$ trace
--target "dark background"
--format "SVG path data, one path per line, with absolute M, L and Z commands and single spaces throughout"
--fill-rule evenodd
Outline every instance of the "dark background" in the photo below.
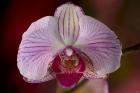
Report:
M 54 12 L 57 7 L 62 4 L 70 0 L 0 0 L 0 93 L 55 93 L 56 87 L 56 81 L 54 80 L 39 84 L 31 84 L 24 82 L 21 75 L 20 75 L 16 65 L 17 63 L 16 59 L 17 55 L 18 47 L 21 40 L 22 33 L 27 29 L 32 22 L 44 16 L 53 15 Z M 79 5 L 84 9 L 85 13 L 86 14 L 94 17 L 101 21 L 107 25 L 112 29 L 115 31 L 115 32 L 119 37 L 123 47 L 124 48 L 135 45 L 136 44 L 140 42 L 140 0 L 86 0 L 71 0 L 71 3 L 72 2 Z M 110 93 L 140 93 L 140 73 L 139 75 L 140 67 L 140 51 L 138 50 L 132 53 L 124 54 L 122 57 L 122 65 L 120 69 L 114 73 L 110 75 L 109 80 L 108 78 L 110 89 L 109 87 Z

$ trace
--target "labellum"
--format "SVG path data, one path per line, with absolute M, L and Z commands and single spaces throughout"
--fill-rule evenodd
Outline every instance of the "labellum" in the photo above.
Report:
M 54 60 L 52 66 L 53 71 L 56 73 L 56 77 L 59 81 L 60 83 L 66 87 L 70 87 L 75 85 L 80 79 L 83 75 L 84 69 L 85 71 L 85 66 L 84 59 L 72 49 L 70 48 L 66 48 L 62 53 L 57 55 Z
M 47 81 L 56 78 L 60 84 L 64 87 L 72 87 L 76 85 L 80 80 L 84 78 L 86 79 L 105 78 L 107 74 L 115 71 L 119 68 L 120 64 L 121 52 L 121 46 L 119 41 L 117 37 L 114 32 L 105 25 L 97 20 L 89 16 L 85 15 L 80 7 L 70 3 L 65 3 L 67 4 L 62 5 L 56 9 L 54 16 L 47 16 L 40 19 L 32 23 L 30 27 L 23 33 L 22 40 L 19 47 L 17 59 L 18 63 L 17 64 L 20 72 L 23 76 L 26 81 L 32 83 L 38 83 Z

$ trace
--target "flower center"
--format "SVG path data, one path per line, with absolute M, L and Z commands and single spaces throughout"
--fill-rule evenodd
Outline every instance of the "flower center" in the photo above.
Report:
M 78 59 L 65 59 L 67 60 L 64 59 L 62 63 L 65 68 L 67 68 L 71 69 L 76 67 L 77 65 L 78 67 L 79 61 Z
M 78 66 L 79 62 L 79 60 L 77 56 L 72 49 L 68 48 L 63 52 L 65 52 L 63 57 L 61 57 L 61 59 L 62 63 L 61 63 L 64 68 L 72 69 Z

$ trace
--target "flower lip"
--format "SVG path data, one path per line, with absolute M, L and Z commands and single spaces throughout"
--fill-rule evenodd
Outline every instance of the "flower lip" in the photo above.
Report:
M 56 77 L 60 84 L 65 87 L 70 87 L 76 84 L 80 79 L 83 75 L 83 73 L 85 69 L 85 63 L 82 57 L 78 54 L 77 54 L 76 50 L 71 47 L 67 47 L 56 56 L 53 62 L 52 67 L 51 67 L 53 71 L 56 75 Z M 71 56 L 67 56 L 65 53 L 65 51 L 72 51 L 72 55 Z
M 59 80 L 60 85 L 62 85 L 62 87 L 67 88 L 71 88 L 75 86 L 81 78 L 83 74 L 81 73 L 66 73 L 62 74 L 58 74 L 56 75 L 58 82 Z

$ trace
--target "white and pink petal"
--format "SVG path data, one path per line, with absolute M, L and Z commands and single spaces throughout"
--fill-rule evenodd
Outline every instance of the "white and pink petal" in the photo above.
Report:
M 68 3 L 63 5 L 59 7 L 58 7 L 54 15 L 54 16 L 58 17 L 58 26 L 60 35 L 62 39 L 66 45 L 73 45 L 76 41 L 79 35 L 79 29 L 80 31 L 79 24 L 79 16 L 83 14 L 82 9 L 81 11 L 80 7 L 78 7 L 73 4 Z
M 94 69 L 94 73 L 98 74 L 96 75 L 99 76 L 105 76 L 105 75 L 114 71 L 118 69 L 120 66 L 121 50 L 121 46 L 119 41 L 117 37 L 114 32 L 105 25 L 97 20 L 91 17 L 83 15 L 82 14 L 79 20 L 80 29 L 80 33 L 78 38 L 74 46 L 80 50 L 84 53 L 90 58 Z
M 17 63 L 20 73 L 25 77 L 27 81 L 32 82 L 41 82 L 49 80 L 53 78 L 52 76 L 47 77 L 49 76 L 47 75 L 52 73 L 49 71 L 49 67 L 50 61 L 51 63 L 54 58 L 55 54 L 61 49 L 64 47 L 59 35 L 58 32 L 57 18 L 48 16 L 43 18 L 42 18 L 31 24 L 31 25 L 23 35 L 21 43 L 19 47 L 17 59 L 18 63 Z

